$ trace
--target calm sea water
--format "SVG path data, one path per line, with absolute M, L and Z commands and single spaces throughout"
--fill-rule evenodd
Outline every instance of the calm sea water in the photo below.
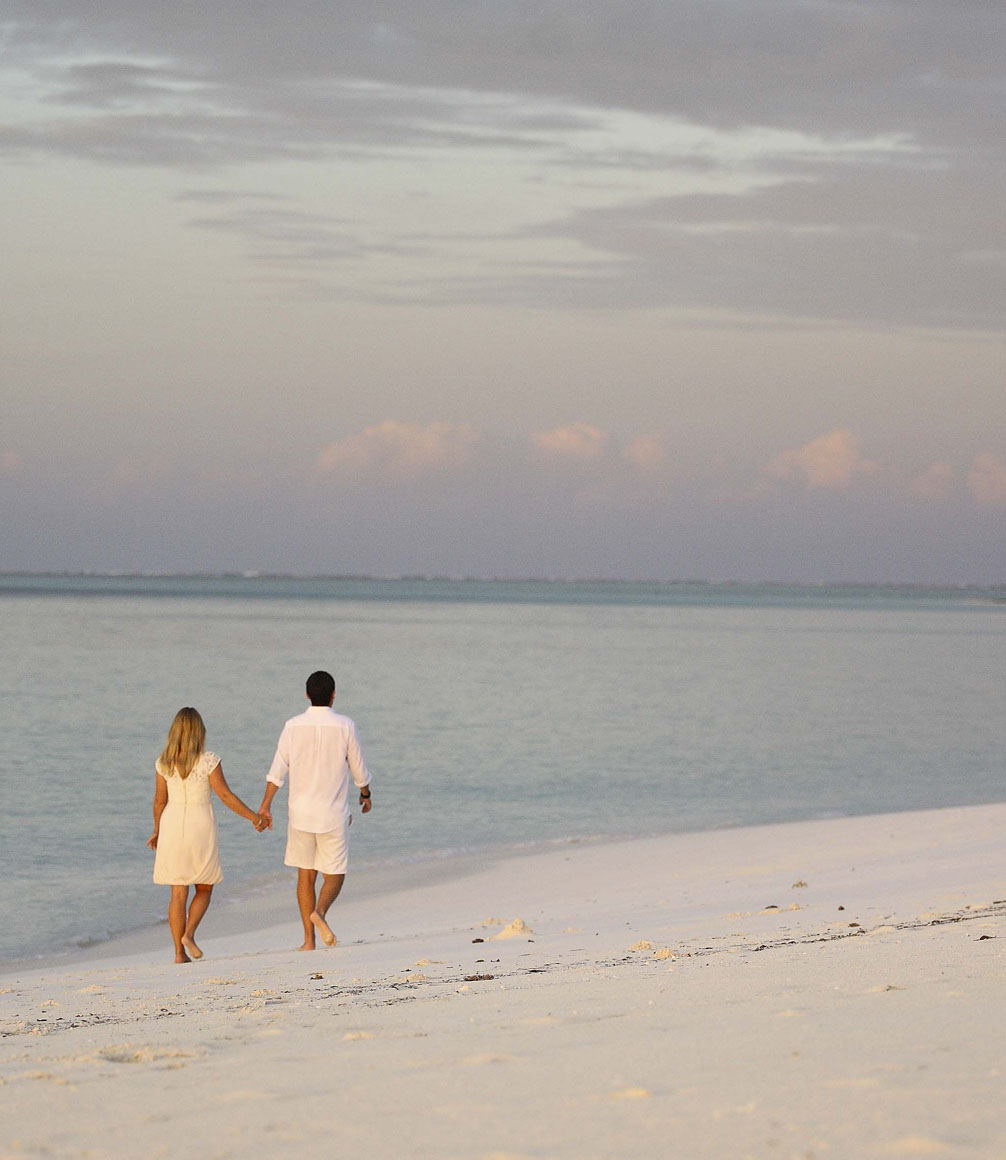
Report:
M 3 739 L 0 859 L 4 901 L 0 957 L 19 958 L 92 942 L 163 918 L 166 890 L 152 885 L 149 834 L 154 761 L 175 710 L 188 703 L 201 709 L 231 786 L 257 807 L 280 726 L 303 707 L 303 680 L 314 668 L 329 668 L 338 681 L 337 708 L 355 717 L 374 780 L 375 811 L 352 828 L 354 867 L 453 851 L 487 851 L 583 836 L 619 836 L 1004 800 L 1006 612 L 1002 591 L 489 582 L 0 576 L 0 735 Z M 282 873 L 285 794 L 280 795 L 275 832 L 258 839 L 249 826 L 217 804 L 227 895 L 234 896 Z

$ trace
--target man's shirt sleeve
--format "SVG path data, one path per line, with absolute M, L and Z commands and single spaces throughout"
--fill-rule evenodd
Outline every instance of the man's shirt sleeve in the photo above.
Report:
M 285 725 L 279 739 L 275 755 L 266 780 L 281 788 L 284 784 L 289 770 L 289 730 Z
M 363 758 L 354 724 L 350 729 L 347 741 L 347 764 L 352 774 L 355 785 L 361 789 L 370 784 L 370 775 Z

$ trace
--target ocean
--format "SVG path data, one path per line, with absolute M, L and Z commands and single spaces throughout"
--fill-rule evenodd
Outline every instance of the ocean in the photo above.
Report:
M 489 857 L 551 843 L 999 801 L 1005 799 L 1006 590 L 584 582 L 0 575 L 0 735 L 3 739 L 0 857 L 4 901 L 0 957 L 13 961 L 91 945 L 164 919 L 167 890 L 151 883 L 152 767 L 175 711 L 185 704 L 199 708 L 232 789 L 256 809 L 281 725 L 304 707 L 303 679 L 323 667 L 337 678 L 336 709 L 355 718 L 373 781 L 375 810 L 352 826 L 352 876 L 377 865 L 464 854 Z M 260 836 L 217 802 L 225 878 L 217 892 L 237 899 L 290 875 L 282 866 L 286 792 L 280 792 L 274 832 Z

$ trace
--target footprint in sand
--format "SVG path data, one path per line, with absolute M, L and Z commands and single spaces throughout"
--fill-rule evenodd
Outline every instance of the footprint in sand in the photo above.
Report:
M 907 1136 L 883 1146 L 880 1150 L 880 1154 L 886 1156 L 899 1156 L 912 1157 L 947 1154 L 950 1150 L 949 1146 L 938 1140 L 930 1137 L 914 1135 Z
M 107 1062 L 124 1064 L 155 1063 L 170 1060 L 177 1060 L 195 1058 L 195 1053 L 171 1048 L 159 1048 L 146 1046 L 136 1047 L 129 1045 L 118 1045 L 101 1049 L 96 1053 L 97 1057 Z

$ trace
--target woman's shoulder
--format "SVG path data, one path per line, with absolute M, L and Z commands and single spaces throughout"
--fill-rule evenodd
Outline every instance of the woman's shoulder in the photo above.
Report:
M 211 751 L 204 751 L 197 760 L 188 777 L 208 777 L 220 763 L 220 758 Z M 155 772 L 164 778 L 181 777 L 176 768 L 167 769 L 159 757 L 155 764 Z

